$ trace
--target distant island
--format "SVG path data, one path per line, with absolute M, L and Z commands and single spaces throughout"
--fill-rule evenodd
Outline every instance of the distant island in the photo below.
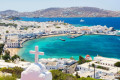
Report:
M 0 17 L 7 16 L 24 17 L 37 17 L 35 18 L 42 17 L 120 17 L 120 11 L 114 11 L 106 10 L 98 8 L 92 7 L 71 7 L 69 8 L 49 8 L 35 11 L 31 12 L 20 12 L 12 10 L 0 11 Z

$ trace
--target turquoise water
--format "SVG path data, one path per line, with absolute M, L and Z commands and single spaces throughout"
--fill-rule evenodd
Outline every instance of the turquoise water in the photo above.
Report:
M 71 39 L 66 36 L 54 37 L 39 39 L 32 40 L 24 43 L 24 47 L 20 49 L 19 54 L 21 57 L 28 61 L 34 61 L 34 54 L 30 54 L 29 51 L 34 49 L 35 46 L 38 45 L 40 50 L 41 51 L 45 52 L 45 55 L 43 56 L 39 56 L 39 58 L 69 58 L 73 56 L 76 60 L 78 60 L 78 56 L 81 55 L 84 57 L 88 54 L 93 57 L 97 55 L 97 54 L 102 56 L 112 58 L 116 58 L 120 59 L 120 37 L 116 36 L 112 36 L 94 35 L 84 35 L 86 36 L 81 36 L 77 38 L 73 39 Z M 104 26 L 105 25 L 108 27 L 114 27 L 116 29 L 120 29 L 120 17 L 112 17 L 94 18 L 32 18 L 22 17 L 22 20 L 25 21 L 34 21 L 38 22 L 55 21 L 60 21 L 60 20 L 65 22 L 76 26 L 76 27 L 81 26 L 87 26 L 100 25 Z M 66 41 L 62 41 L 58 39 L 61 38 L 66 39 Z M 85 22 L 80 22 L 81 19 L 85 20 L 83 21 Z
M 39 46 L 39 50 L 45 52 L 45 55 L 43 56 L 39 56 L 39 58 L 69 58 L 73 56 L 77 61 L 80 54 L 81 55 L 84 57 L 88 54 L 93 57 L 97 55 L 97 54 L 102 56 L 112 58 L 116 58 L 120 59 L 120 37 L 116 36 L 112 36 L 98 35 L 85 35 L 83 36 L 82 36 L 72 39 L 67 36 L 61 36 L 46 38 L 44 38 L 32 40 L 29 41 L 24 43 L 24 47 L 20 49 L 19 54 L 21 57 L 28 61 L 34 61 L 34 54 L 30 54 L 29 52 L 30 50 L 34 50 L 34 48 L 37 44 Z M 60 38 L 64 39 L 67 41 L 62 41 L 58 39 Z

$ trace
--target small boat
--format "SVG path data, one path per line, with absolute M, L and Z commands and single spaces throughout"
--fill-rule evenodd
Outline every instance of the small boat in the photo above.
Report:
M 72 36 L 69 38 L 76 38 L 80 36 L 74 35 L 76 36 Z
M 81 18 L 80 22 L 84 22 L 83 18 L 82 20 Z
M 63 39 L 60 38 L 61 41 L 65 41 L 67 40 Z

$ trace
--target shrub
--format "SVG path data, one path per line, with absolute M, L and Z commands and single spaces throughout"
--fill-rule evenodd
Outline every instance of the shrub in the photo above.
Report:
M 13 61 L 18 58 L 20 59 L 21 58 L 17 55 L 15 55 L 10 59 Z
M 0 56 L 3 50 L 4 44 L 0 44 Z
M 114 65 L 114 66 L 119 67 L 120 67 L 120 62 L 116 62 Z
M 52 76 L 53 79 L 51 80 L 77 80 L 77 78 L 69 74 L 63 73 L 61 71 L 57 70 L 51 70 Z
M 76 77 L 79 78 L 80 78 L 80 75 L 79 77 L 78 72 L 76 72 Z
M 79 59 L 78 64 L 82 64 L 86 62 L 86 60 L 81 56 L 79 56 Z
M 21 77 L 21 73 L 24 69 L 20 67 L 15 67 L 14 66 L 12 75 L 15 77 L 20 78 Z
M 56 28 L 60 28 L 62 27 L 56 26 Z
M 76 60 L 72 57 L 70 57 L 71 60 Z
M 102 80 L 100 79 L 96 79 L 88 77 L 86 78 L 83 77 L 76 80 Z
M 26 61 L 23 59 L 21 59 L 21 61 Z
M 10 60 L 10 54 L 6 53 L 4 53 L 6 54 L 2 56 L 3 60 L 8 61 Z
M 0 71 L 4 72 L 11 73 L 13 77 L 21 78 L 19 77 L 21 77 L 21 73 L 23 70 L 23 68 L 19 67 L 15 67 L 13 68 L 1 68 Z
M 0 76 L 0 80 L 16 80 L 16 78 L 11 76 Z

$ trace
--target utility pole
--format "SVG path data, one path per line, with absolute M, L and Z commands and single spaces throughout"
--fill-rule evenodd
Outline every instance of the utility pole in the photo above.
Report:
M 94 65 L 94 79 L 95 77 L 95 63 Z

